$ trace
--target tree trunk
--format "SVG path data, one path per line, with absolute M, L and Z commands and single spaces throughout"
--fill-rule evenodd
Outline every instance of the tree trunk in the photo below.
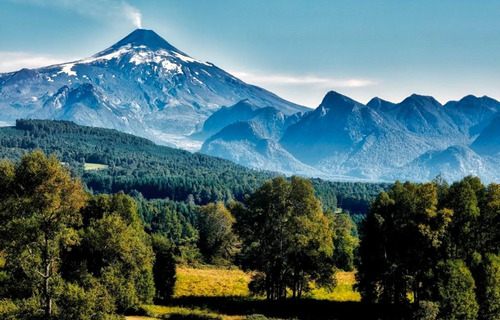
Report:
M 49 320 L 51 316 L 52 310 L 52 298 L 51 300 L 49 289 L 50 291 L 49 285 L 49 281 L 50 279 L 47 275 L 44 280 L 44 291 L 43 293 L 45 302 L 44 300 L 45 307 L 44 305 L 45 315 L 45 319 Z
M 419 291 L 419 285 L 418 276 L 416 281 L 415 279 L 414 287 L 413 292 L 414 290 L 414 303 L 418 305 L 420 296 Z
M 269 278 L 269 275 L 266 275 L 266 288 L 267 300 L 271 300 L 272 299 L 272 295 L 271 282 Z
M 45 235 L 45 245 L 43 253 L 43 260 L 44 272 L 43 278 L 44 282 L 43 291 L 43 307 L 45 314 L 45 319 L 48 320 L 51 318 L 52 308 L 52 301 L 50 293 L 50 288 L 51 266 L 51 262 L 49 256 L 49 241 L 47 233 Z

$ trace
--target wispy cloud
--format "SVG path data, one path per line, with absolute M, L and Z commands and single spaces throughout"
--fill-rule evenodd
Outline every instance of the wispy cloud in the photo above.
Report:
M 122 0 L 53 0 L 49 1 L 45 0 L 7 0 L 12 2 L 28 4 L 43 7 L 61 7 L 76 12 L 81 15 L 92 17 L 92 18 L 106 22 L 114 22 L 126 20 L 127 21 L 137 28 L 142 28 L 142 17 L 141 12 L 137 8 Z
M 19 70 L 23 68 L 35 68 L 76 60 L 71 58 L 65 59 L 60 59 L 48 56 L 39 55 L 23 52 L 4 52 L 0 51 L 0 72 L 6 72 L 15 71 Z
M 366 87 L 375 85 L 379 83 L 378 80 L 353 78 L 327 78 L 308 75 L 304 76 L 288 75 L 275 75 L 255 74 L 244 72 L 237 72 L 230 72 L 235 76 L 247 82 L 263 85 L 284 85 L 307 86 L 314 86 L 322 88 L 347 88 Z

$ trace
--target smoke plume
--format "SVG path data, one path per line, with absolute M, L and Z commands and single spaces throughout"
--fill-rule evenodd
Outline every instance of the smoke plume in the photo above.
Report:
M 140 10 L 123 0 L 54 0 L 50 1 L 40 0 L 7 0 L 12 2 L 29 4 L 44 7 L 59 7 L 76 12 L 81 15 L 90 17 L 105 23 L 118 23 L 126 21 L 137 28 L 142 28 L 142 16 Z

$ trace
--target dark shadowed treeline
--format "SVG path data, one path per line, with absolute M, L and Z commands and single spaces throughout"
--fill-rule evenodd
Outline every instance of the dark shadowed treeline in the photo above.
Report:
M 494 184 L 484 186 L 478 178 L 468 177 L 449 185 L 438 177 L 435 181 L 423 184 L 404 183 L 396 182 L 388 192 L 382 192 L 371 206 L 370 212 L 362 226 L 358 270 L 359 289 L 365 301 L 385 303 L 414 303 L 416 307 L 416 317 L 420 319 L 500 319 L 500 185 Z

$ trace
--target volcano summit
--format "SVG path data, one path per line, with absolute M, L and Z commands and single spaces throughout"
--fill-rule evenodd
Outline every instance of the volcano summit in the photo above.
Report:
M 287 114 L 306 111 L 306 108 L 287 101 L 261 88 L 247 84 L 210 63 L 197 60 L 177 49 L 152 30 L 137 29 L 115 44 L 91 57 L 76 61 L 31 70 L 26 68 L 16 72 L 0 74 L 0 111 L 3 122 L 12 123 L 19 118 L 55 119 L 70 120 L 83 125 L 111 128 L 149 138 L 157 142 L 190 150 L 197 150 L 202 144 L 187 137 L 200 128 L 206 118 L 223 106 L 231 106 L 242 100 L 247 99 L 256 105 L 264 107 L 272 106 Z

